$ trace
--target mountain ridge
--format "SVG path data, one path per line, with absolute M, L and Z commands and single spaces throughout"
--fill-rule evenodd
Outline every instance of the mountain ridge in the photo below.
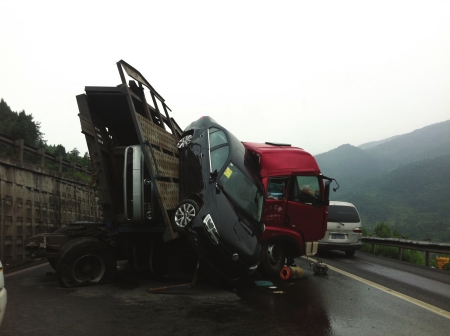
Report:
M 359 210 L 365 226 L 373 228 L 378 222 L 387 222 L 414 239 L 434 238 L 434 240 L 450 242 L 450 188 L 450 120 L 430 125 L 417 130 L 369 144 L 365 149 L 346 144 L 324 153 L 315 156 L 321 170 L 324 175 L 336 178 L 340 186 L 339 191 L 330 195 L 331 200 L 348 201 L 354 203 Z

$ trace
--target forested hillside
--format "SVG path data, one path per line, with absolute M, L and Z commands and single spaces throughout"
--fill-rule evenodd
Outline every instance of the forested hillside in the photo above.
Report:
M 329 176 L 337 178 L 340 185 L 344 188 L 350 187 L 355 183 L 363 181 L 371 177 L 379 175 L 382 171 L 378 161 L 370 156 L 363 150 L 348 144 L 340 146 L 326 153 L 316 156 L 316 158 L 323 174 Z
M 389 141 L 366 150 L 367 154 L 381 162 L 386 170 L 392 170 L 400 165 L 425 159 L 431 159 L 446 154 L 450 154 L 450 120 L 431 125 L 397 137 Z
M 12 111 L 5 101 L 1 98 L 0 103 L 0 133 L 14 139 L 24 139 L 25 144 L 45 149 L 48 153 L 59 156 L 71 162 L 75 162 L 82 166 L 90 167 L 90 160 L 87 153 L 80 157 L 80 152 L 75 148 L 68 153 L 63 145 L 48 145 L 46 140 L 44 139 L 44 135 L 40 130 L 40 123 L 34 120 L 32 114 L 26 114 L 25 111 L 17 112 Z M 15 157 L 17 154 L 15 148 L 0 144 L 0 156 L 9 157 Z M 34 155 L 25 152 L 24 157 L 25 161 L 36 163 L 40 162 L 40 158 Z M 47 168 L 56 168 L 56 163 L 46 162 Z
M 317 156 L 318 163 L 325 175 L 335 177 L 341 186 L 337 192 L 331 194 L 331 199 L 353 202 L 360 212 L 366 227 L 370 229 L 380 222 L 386 222 L 411 238 L 450 242 L 450 121 L 426 127 L 408 134 L 395 137 L 391 141 L 382 142 L 374 147 L 370 147 L 365 150 L 348 145 L 341 146 L 329 152 Z
M 39 147 L 43 144 L 43 135 L 40 131 L 40 123 L 34 121 L 32 114 L 27 115 L 24 110 L 18 113 L 12 111 L 5 101 L 1 98 L 0 103 L 0 133 L 16 139 L 24 139 L 26 144 Z

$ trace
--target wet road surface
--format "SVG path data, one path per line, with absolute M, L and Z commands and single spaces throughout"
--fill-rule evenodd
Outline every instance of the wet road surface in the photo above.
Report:
M 450 312 L 450 272 L 439 270 L 386 258 L 373 256 L 365 253 L 356 253 L 354 258 L 347 258 L 343 252 L 335 251 L 330 251 L 322 253 L 313 259 L 318 259 L 341 270 L 346 271 L 373 282 L 425 302 L 449 312 Z
M 148 293 L 147 289 L 174 284 L 170 282 L 159 282 L 124 268 L 119 273 L 118 279 L 114 284 L 70 289 L 61 288 L 48 264 L 16 273 L 6 274 L 6 287 L 8 291 L 8 304 L 0 335 L 109 335 L 113 334 L 136 335 L 264 335 L 447 335 L 450 328 L 450 319 L 330 269 L 327 275 L 314 275 L 308 261 L 303 259 L 296 260 L 305 269 L 305 277 L 294 281 L 271 279 L 277 288 L 271 289 L 256 286 L 254 282 L 233 286 L 222 286 L 200 281 L 195 287 L 170 289 L 157 293 Z M 376 264 L 377 258 L 358 254 L 351 260 L 336 254 L 328 254 L 320 258 L 339 269 L 389 285 L 408 287 L 411 292 L 415 291 L 411 285 L 409 269 L 390 268 L 383 260 Z M 425 277 L 419 281 L 421 287 L 430 286 L 438 297 L 447 285 L 439 279 L 432 279 L 428 284 Z M 402 278 L 408 278 L 404 285 L 400 285 Z M 430 299 L 440 303 L 442 299 Z M 270 280 L 264 277 L 259 280 Z

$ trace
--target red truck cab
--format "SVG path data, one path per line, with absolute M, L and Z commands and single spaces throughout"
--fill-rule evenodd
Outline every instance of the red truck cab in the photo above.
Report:
M 288 263 L 293 263 L 293 258 L 304 255 L 310 256 L 317 253 L 318 241 L 324 237 L 327 227 L 329 196 L 329 184 L 333 179 L 323 176 L 316 161 L 312 155 L 302 149 L 285 144 L 244 142 L 249 163 L 257 166 L 265 192 L 265 203 L 263 211 L 263 221 L 266 226 L 262 236 L 261 265 L 265 273 L 271 275 L 278 275 L 287 257 Z

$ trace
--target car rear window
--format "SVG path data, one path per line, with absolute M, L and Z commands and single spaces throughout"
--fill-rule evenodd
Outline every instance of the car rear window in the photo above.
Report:
M 328 210 L 328 221 L 331 222 L 339 222 L 356 223 L 360 222 L 360 219 L 358 214 L 355 208 L 350 206 L 329 205 Z

